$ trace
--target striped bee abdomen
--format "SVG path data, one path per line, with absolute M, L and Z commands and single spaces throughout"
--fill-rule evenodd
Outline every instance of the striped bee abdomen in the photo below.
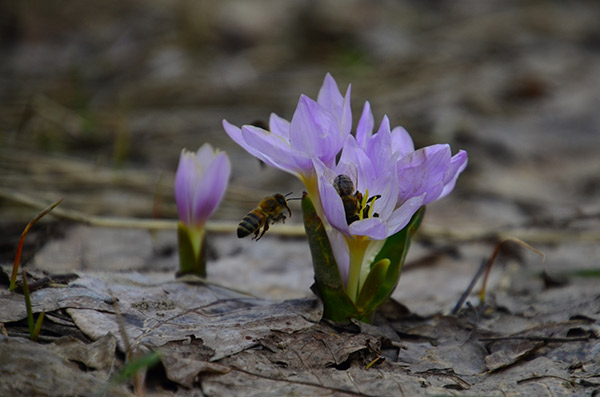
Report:
M 260 212 L 256 210 L 253 210 L 244 217 L 239 224 L 237 230 L 237 234 L 238 238 L 242 238 L 247 236 L 252 233 L 257 233 L 261 227 L 265 222 L 265 216 Z

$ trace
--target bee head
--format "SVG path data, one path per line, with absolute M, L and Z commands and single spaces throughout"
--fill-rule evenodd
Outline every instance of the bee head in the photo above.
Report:
M 291 192 L 286 195 L 285 196 L 281 194 L 276 194 L 273 196 L 277 202 L 287 209 L 291 217 L 291 211 L 288 205 L 286 198 L 287 195 L 291 194 Z

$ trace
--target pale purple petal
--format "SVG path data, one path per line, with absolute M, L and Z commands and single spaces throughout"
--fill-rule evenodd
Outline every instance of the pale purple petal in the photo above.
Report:
M 369 140 L 373 134 L 374 124 L 374 118 L 371 109 L 370 104 L 367 100 L 364 105 L 361 117 L 358 122 L 356 133 L 356 140 L 359 146 L 363 148 L 366 148 Z
M 290 155 L 290 150 L 289 143 L 281 136 L 270 133 L 257 127 L 247 125 L 242 127 L 241 134 L 247 146 L 258 152 L 255 156 L 272 166 L 294 174 L 298 174 L 299 170 L 295 161 Z
M 269 127 L 272 133 L 283 137 L 289 140 L 289 136 L 290 122 L 274 113 L 271 113 L 269 121 Z
M 352 118 L 351 103 L 350 105 L 351 99 L 351 85 L 349 85 L 347 89 L 346 94 L 344 98 L 342 113 L 339 120 L 340 131 L 341 139 L 349 135 L 351 131 L 352 127 Z
M 349 176 L 356 176 L 355 187 L 358 191 L 363 191 L 370 186 L 370 185 L 375 178 L 376 172 L 372 162 L 363 149 L 359 147 L 355 139 L 351 134 L 346 139 L 337 169 L 339 174 L 345 174 Z M 353 169 L 353 172 L 349 171 L 349 169 Z M 352 175 L 354 171 L 357 175 Z
M 367 236 L 373 239 L 378 240 L 384 239 L 388 237 L 386 223 L 382 218 L 368 218 L 356 221 L 349 225 L 350 233 L 356 236 Z
M 200 170 L 206 170 L 213 161 L 216 155 L 216 151 L 213 148 L 209 143 L 205 143 L 199 148 L 195 154 L 196 160 Z
M 248 144 L 242 134 L 242 130 L 236 126 L 235 126 L 223 119 L 222 124 L 227 134 L 240 146 L 244 149 L 250 154 L 264 162 L 274 167 L 279 168 L 273 160 L 269 157 L 264 155 L 261 150 L 262 142 L 258 144 L 258 148 L 252 145 Z
M 327 73 L 325 77 L 317 98 L 317 102 L 333 115 L 338 120 L 338 124 L 341 121 L 344 110 L 344 97 L 342 96 L 337 84 L 331 74 Z
M 444 179 L 444 187 L 442 192 L 438 199 L 445 197 L 454 189 L 458 176 L 463 172 L 466 167 L 468 162 L 467 155 L 465 151 L 461 150 L 461 151 L 452 157 L 451 161 L 450 166 L 447 170 L 446 175 Z
M 399 202 L 403 202 L 411 197 L 418 196 L 425 193 L 426 197 L 424 205 L 437 199 L 443 191 L 445 174 L 450 162 L 450 146 L 441 144 L 426 147 L 418 150 L 403 158 L 398 161 L 398 175 L 400 182 Z
M 322 85 L 318 93 L 317 102 L 334 114 L 342 114 L 343 103 L 344 99 L 341 93 L 335 80 L 330 73 L 327 73 L 325 77 Z
M 349 232 L 342 200 L 332 183 L 332 181 L 326 176 L 327 174 L 324 169 L 324 165 L 318 160 L 315 160 L 315 167 L 316 171 L 319 176 L 318 184 L 322 207 L 328 222 L 339 231 L 348 235 Z
M 374 213 L 377 212 L 382 219 L 387 219 L 395 209 L 397 204 L 397 199 L 400 187 L 395 168 L 387 166 L 388 174 L 376 179 L 369 189 L 369 195 L 370 197 L 378 195 L 382 196 L 378 198 L 372 203 Z
M 216 153 L 209 144 L 204 144 L 195 154 L 184 149 L 181 153 L 175 180 L 175 197 L 180 221 L 189 226 L 203 225 L 216 209 L 222 199 L 226 189 L 230 173 L 230 164 L 225 152 Z
M 350 133 L 352 126 L 352 116 L 350 104 L 351 90 L 351 86 L 349 85 L 346 92 L 346 94 L 343 98 L 337 84 L 331 74 L 327 73 L 319 92 L 317 102 L 333 115 L 337 123 L 340 136 L 340 138 L 344 137 Z
M 327 233 L 328 237 L 332 250 L 344 287 L 346 286 L 348 277 L 349 269 L 349 248 L 344 235 L 337 230 L 336 229 L 328 228 Z
M 402 205 L 392 212 L 391 216 L 387 219 L 387 235 L 389 236 L 393 235 L 405 227 L 416 212 L 424 203 L 425 195 L 410 198 L 402 204 Z
M 375 133 L 367 146 L 367 155 L 371 160 L 375 169 L 380 173 L 387 173 L 389 166 L 395 162 L 392 158 L 392 145 L 389 118 L 385 115 L 378 131 L 376 134 Z
M 175 196 L 179 217 L 182 222 L 189 225 L 192 220 L 192 216 L 193 196 L 198 182 L 198 173 L 193 154 L 183 149 L 181 153 L 175 179 Z
M 292 119 L 290 127 L 290 147 L 300 153 L 304 153 L 308 156 L 318 158 L 327 165 L 332 165 L 335 157 L 341 148 L 343 143 L 339 136 L 337 124 L 332 114 L 319 104 L 306 96 L 302 95 Z
M 214 212 L 223 198 L 229 179 L 231 167 L 228 159 L 223 151 L 214 158 L 212 162 L 204 172 L 200 183 L 195 193 L 194 202 L 193 218 L 196 223 L 205 223 Z
M 412 139 L 409 133 L 402 127 L 397 126 L 392 131 L 392 145 L 393 151 L 398 153 L 400 156 L 404 156 L 414 151 L 414 144 Z

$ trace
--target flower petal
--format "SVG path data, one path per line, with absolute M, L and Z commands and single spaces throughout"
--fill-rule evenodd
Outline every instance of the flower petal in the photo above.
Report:
M 346 286 L 348 278 L 349 268 L 349 248 L 345 238 L 342 233 L 335 229 L 328 228 L 327 233 L 332 250 L 344 287 Z
M 289 140 L 289 136 L 290 122 L 274 113 L 271 113 L 269 121 L 269 127 L 272 133 L 283 137 Z
M 464 170 L 466 167 L 468 162 L 467 153 L 461 149 L 457 154 L 453 156 L 450 163 L 450 166 L 447 170 L 444 180 L 444 187 L 442 192 L 438 198 L 439 199 L 446 197 L 454 188 L 458 177 Z
M 413 197 L 426 193 L 426 197 L 424 205 L 438 199 L 443 190 L 445 174 L 450 162 L 450 145 L 442 144 L 425 147 L 418 150 L 398 160 L 398 175 L 401 186 L 399 194 L 399 203 Z
M 175 198 L 179 217 L 182 222 L 188 225 L 191 224 L 192 217 L 193 195 L 196 188 L 198 178 L 198 172 L 193 153 L 191 153 L 184 148 L 181 152 L 175 179 Z
M 391 214 L 387 221 L 387 235 L 389 236 L 393 235 L 402 229 L 408 224 L 412 217 L 421 206 L 424 205 L 425 193 L 423 195 L 411 198 L 407 200 Z
M 348 235 L 349 233 L 343 202 L 332 183 L 332 180 L 325 175 L 329 174 L 324 170 L 324 165 L 317 160 L 315 160 L 315 167 L 316 171 L 319 176 L 319 192 L 323 209 L 328 222 L 335 228 L 341 232 Z
M 255 156 L 272 166 L 294 174 L 298 174 L 299 170 L 295 161 L 290 155 L 290 150 L 289 143 L 281 136 L 269 132 L 253 126 L 243 126 L 241 130 L 241 134 L 244 141 L 249 148 L 256 153 Z
M 368 188 L 376 177 L 376 173 L 371 160 L 366 154 L 364 149 L 358 146 L 355 138 L 350 134 L 346 139 L 338 165 L 337 170 L 341 173 L 351 176 L 353 172 L 356 172 L 355 188 L 363 193 Z
M 401 157 L 413 152 L 414 152 L 414 144 L 412 139 L 409 133 L 403 127 L 397 126 L 392 131 L 392 145 L 393 151 L 398 153 Z
M 336 121 L 331 113 L 327 111 L 324 107 L 306 96 L 302 95 L 292 119 L 290 127 L 290 144 L 291 148 L 299 153 L 305 154 L 309 157 L 314 157 L 319 159 L 327 165 L 333 165 L 336 156 L 342 146 L 343 142 L 340 138 Z
M 259 144 L 257 148 L 252 145 L 248 144 L 242 134 L 242 130 L 236 126 L 230 123 L 223 119 L 222 124 L 227 134 L 240 146 L 245 149 L 248 153 L 270 165 L 278 168 L 278 166 L 274 164 L 270 157 L 264 155 L 259 148 L 263 145 Z
M 359 221 L 356 221 L 349 225 L 350 233 L 356 236 L 367 236 L 375 240 L 380 240 L 384 239 L 388 237 L 386 223 L 383 219 L 379 218 L 367 218 Z
M 229 179 L 231 168 L 229 160 L 224 152 L 220 152 L 214 158 L 203 174 L 194 196 L 193 218 L 196 223 L 204 223 L 214 212 L 223 198 Z
M 367 147 L 367 156 L 371 159 L 373 166 L 377 173 L 388 173 L 388 167 L 395 162 L 392 158 L 392 144 L 389 119 L 386 114 L 383 119 L 377 133 L 374 134 Z
M 371 137 L 373 133 L 374 125 L 374 118 L 371 109 L 369 101 L 366 101 L 364 105 L 361 117 L 358 122 L 356 133 L 356 139 L 359 146 L 366 149 L 368 141 Z

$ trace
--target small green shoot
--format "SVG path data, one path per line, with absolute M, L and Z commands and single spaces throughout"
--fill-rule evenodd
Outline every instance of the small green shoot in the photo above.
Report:
M 113 385 L 119 384 L 125 382 L 133 377 L 143 370 L 146 370 L 157 364 L 160 360 L 160 353 L 156 351 L 152 351 L 130 361 L 111 379 L 110 384 Z
M 27 312 L 28 327 L 30 334 L 30 339 L 35 342 L 37 341 L 41 328 L 45 312 L 41 312 L 34 325 L 33 313 L 31 303 L 30 295 L 28 287 L 27 280 L 26 271 L 22 269 L 23 290 Z

